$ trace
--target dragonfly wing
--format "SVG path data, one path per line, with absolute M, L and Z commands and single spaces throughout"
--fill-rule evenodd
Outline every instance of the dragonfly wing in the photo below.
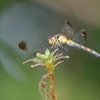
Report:
M 21 50 L 33 52 L 40 51 L 45 51 L 42 49 L 50 48 L 50 46 L 47 41 L 47 38 L 41 38 L 39 39 L 30 39 L 24 40 L 20 42 L 19 42 L 18 46 Z
M 61 33 L 66 35 L 66 36 L 70 38 L 74 36 L 74 31 L 72 26 L 70 22 L 66 20 L 64 24 L 64 27 L 61 31 Z
M 87 37 L 87 34 L 85 30 L 83 29 L 75 33 L 74 38 L 73 36 L 72 41 L 75 41 L 73 42 L 80 44 L 78 45 L 83 45 L 84 44 Z M 78 49 L 80 48 L 75 47 Z
M 84 44 L 87 37 L 86 31 L 83 29 L 81 30 L 76 33 L 75 34 L 72 38 L 72 40 L 71 38 L 69 44 L 66 45 L 72 46 L 79 50 L 81 49 L 81 45 L 83 45 Z

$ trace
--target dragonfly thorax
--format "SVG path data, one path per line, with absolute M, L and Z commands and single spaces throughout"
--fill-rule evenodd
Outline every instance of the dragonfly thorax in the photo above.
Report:
M 66 43 L 66 45 L 69 39 L 63 34 L 58 34 L 56 35 L 55 35 L 51 37 L 49 37 L 48 42 L 50 45 L 61 45 Z

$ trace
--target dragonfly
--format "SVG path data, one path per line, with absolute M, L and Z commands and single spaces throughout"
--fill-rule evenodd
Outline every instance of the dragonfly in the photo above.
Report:
M 51 48 L 61 48 L 65 50 L 67 52 L 69 51 L 68 47 L 73 47 L 79 50 L 81 50 L 81 49 L 99 58 L 100 58 L 100 54 L 92 49 L 91 49 L 87 47 L 83 46 L 87 38 L 87 34 L 85 30 L 84 29 L 80 30 L 79 31 L 75 33 L 73 28 L 71 24 L 67 19 L 64 24 L 64 26 L 60 33 L 52 36 L 48 36 L 50 37 L 46 38 L 45 43 L 47 43 L 50 47 Z M 25 51 L 29 50 L 28 49 L 28 48 L 29 43 L 27 42 L 31 40 L 24 40 L 20 42 L 19 41 L 18 47 L 19 45 L 19 48 Z

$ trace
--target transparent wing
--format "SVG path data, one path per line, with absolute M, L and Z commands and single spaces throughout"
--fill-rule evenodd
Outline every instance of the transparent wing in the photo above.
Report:
M 73 41 L 81 45 L 83 45 L 85 43 L 87 36 L 87 34 L 85 30 L 83 29 L 75 33 L 72 39 L 72 41 Z
M 66 36 L 70 38 L 74 36 L 74 31 L 72 26 L 70 22 L 66 20 L 64 24 L 64 27 L 61 31 L 61 33 L 66 35 Z
M 20 41 L 18 45 L 18 46 L 21 50 L 34 52 L 38 51 L 44 51 L 44 49 L 52 47 L 48 44 L 47 39 L 47 37 L 43 38 L 35 39 L 29 39 Z M 41 52 L 41 53 L 42 53 L 43 52 Z

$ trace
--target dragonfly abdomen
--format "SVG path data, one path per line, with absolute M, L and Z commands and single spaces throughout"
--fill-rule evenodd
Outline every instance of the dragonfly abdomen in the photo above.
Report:
M 81 44 L 81 48 L 86 51 L 90 53 L 91 54 L 92 54 L 97 57 L 100 58 L 100 54 L 93 50 L 87 47 L 85 47 L 82 45 Z
M 73 43 L 75 47 L 83 50 L 88 52 L 88 53 L 92 54 L 97 57 L 100 58 L 100 54 L 97 52 L 89 48 L 82 45 L 76 44 L 78 43 L 73 42 Z

